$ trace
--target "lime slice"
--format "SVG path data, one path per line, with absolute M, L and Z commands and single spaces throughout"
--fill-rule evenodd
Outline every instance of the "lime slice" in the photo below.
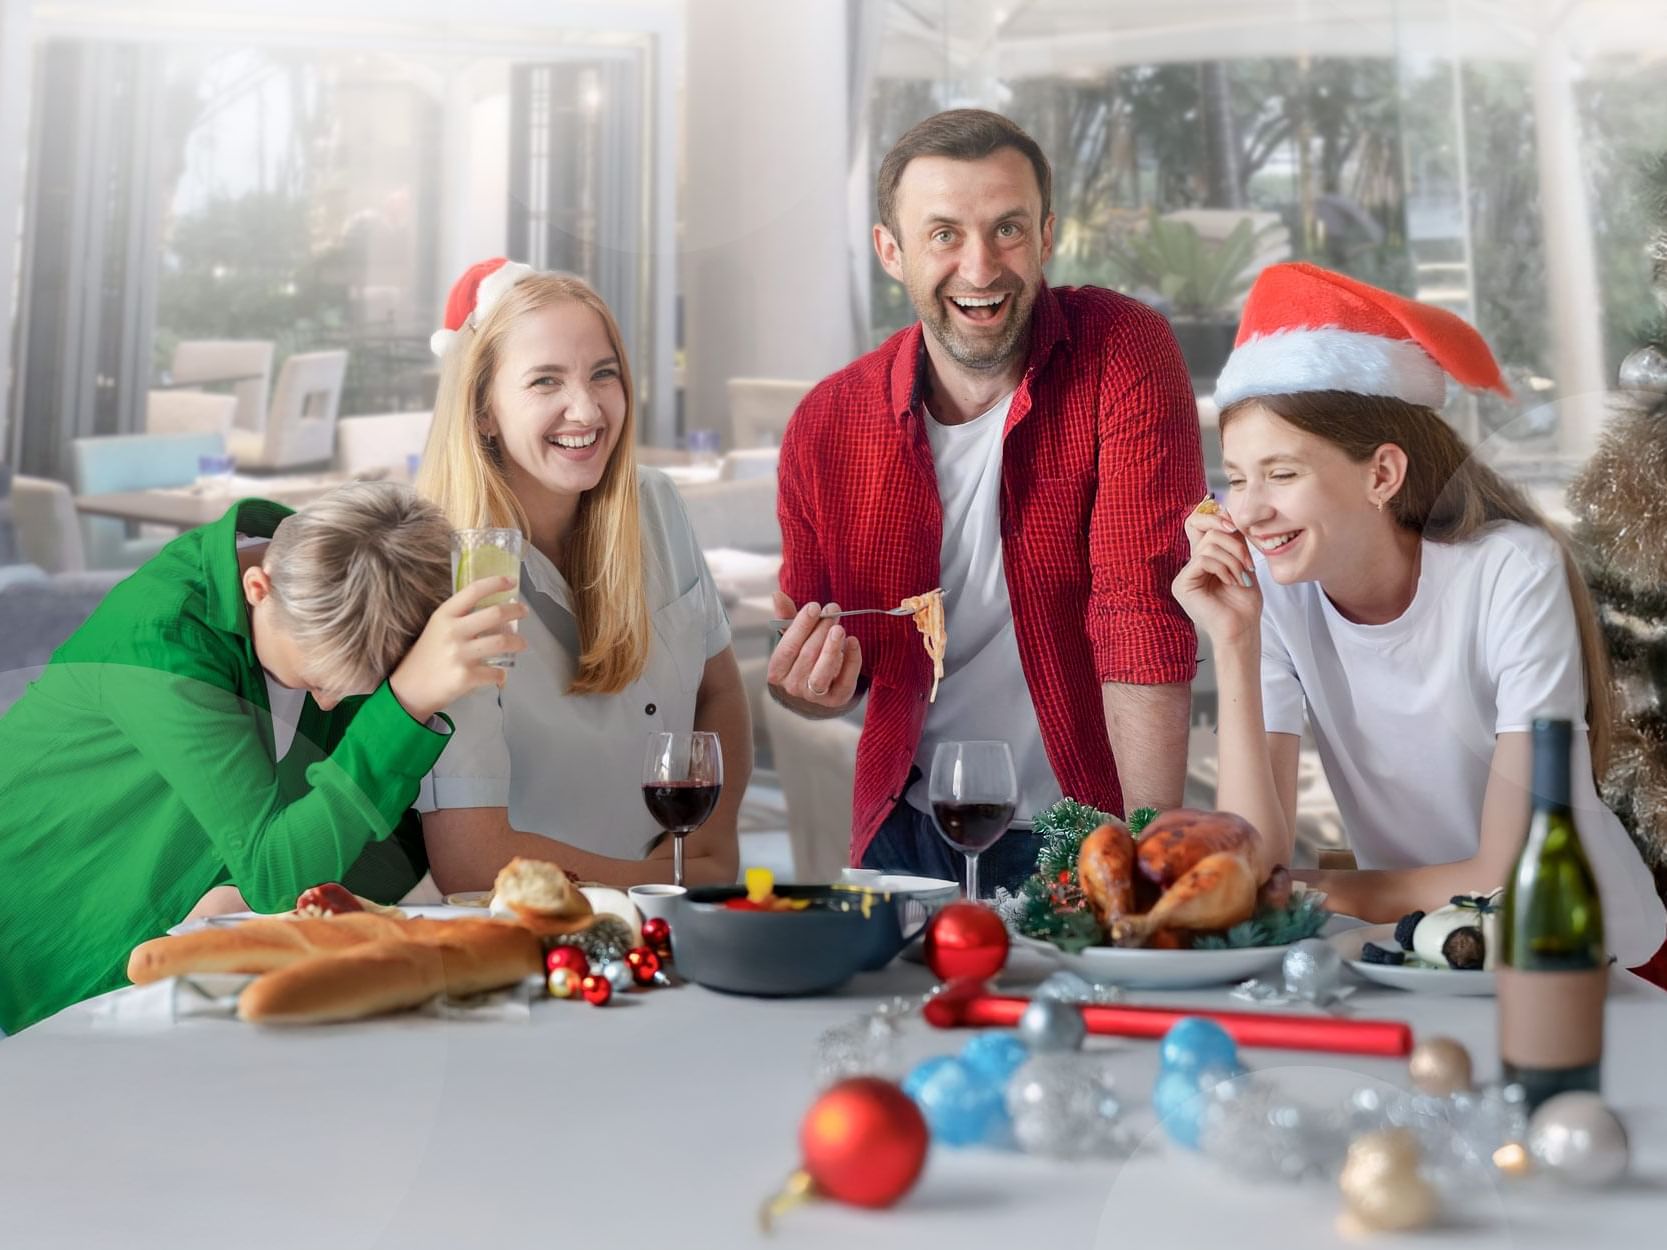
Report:
M 458 553 L 454 589 L 458 591 L 483 578 L 502 576 L 519 579 L 519 558 L 503 548 L 491 546 L 464 548 Z M 486 596 L 479 606 L 489 606 L 510 601 L 515 592 L 508 591 Z

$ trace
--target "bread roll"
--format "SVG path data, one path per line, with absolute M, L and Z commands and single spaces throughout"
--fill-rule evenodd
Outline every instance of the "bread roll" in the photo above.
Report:
M 398 936 L 403 921 L 362 912 L 327 917 L 258 919 L 229 927 L 209 927 L 190 933 L 160 937 L 141 944 L 131 953 L 127 976 L 135 984 L 145 984 L 174 976 L 201 973 L 264 973 L 319 954 Z
M 542 969 L 542 947 L 534 935 L 515 925 L 486 922 L 437 922 L 439 927 L 459 930 L 458 941 L 379 941 L 297 963 L 259 978 L 239 995 L 238 1013 L 243 1020 L 261 1023 L 317 1023 L 347 1020 L 414 1007 L 440 994 L 463 996 L 511 985 Z M 460 931 L 467 927 L 477 931 L 467 937 Z
M 501 869 L 494 883 L 494 899 L 512 912 L 516 919 L 542 936 L 561 936 L 577 932 L 589 926 L 593 917 L 593 907 L 559 866 L 547 861 L 516 857 Z

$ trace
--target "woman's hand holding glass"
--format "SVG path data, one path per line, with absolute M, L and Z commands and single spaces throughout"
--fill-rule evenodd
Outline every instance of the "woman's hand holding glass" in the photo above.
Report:
M 483 599 L 513 589 L 517 580 L 506 575 L 477 579 L 447 600 L 435 611 L 424 630 L 388 680 L 395 696 L 412 717 L 422 723 L 472 690 L 485 685 L 502 686 L 508 671 L 489 662 L 493 657 L 525 650 L 527 643 L 513 629 L 513 623 L 528 614 L 524 604 L 517 602 L 478 607 Z
M 1248 543 L 1225 511 L 1194 511 L 1185 521 L 1192 556 L 1171 584 L 1173 595 L 1197 626 L 1203 629 L 1215 646 L 1222 647 L 1259 637 L 1262 599 Z

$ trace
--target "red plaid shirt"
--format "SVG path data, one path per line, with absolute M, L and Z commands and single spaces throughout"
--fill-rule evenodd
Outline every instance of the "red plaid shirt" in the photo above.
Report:
M 1001 529 L 1004 564 L 1020 657 L 1052 769 L 1065 795 L 1120 813 L 1122 800 L 1104 717 L 1101 683 L 1188 683 L 1196 672 L 1196 633 L 1168 589 L 1187 556 L 1183 519 L 1205 492 L 1198 419 L 1188 373 L 1163 317 L 1129 298 L 1097 288 L 1043 288 L 1034 307 L 1028 363 L 1012 401 L 1003 436 Z M 854 607 L 888 606 L 938 585 L 943 522 L 935 469 L 923 422 L 923 328 L 918 322 L 812 389 L 786 430 L 780 458 L 778 509 L 783 539 L 782 589 L 799 605 L 812 601 Z M 846 622 L 861 644 L 871 690 L 856 762 L 851 861 L 856 864 L 905 788 L 926 716 L 932 669 L 917 632 L 885 618 L 861 617 Z M 945 627 L 955 628 L 951 601 Z

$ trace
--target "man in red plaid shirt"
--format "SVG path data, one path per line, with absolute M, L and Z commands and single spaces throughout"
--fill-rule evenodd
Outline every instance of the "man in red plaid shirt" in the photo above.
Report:
M 921 321 L 818 385 L 796 410 L 781 448 L 778 507 L 784 544 L 778 612 L 791 619 L 768 667 L 772 696 L 811 718 L 844 715 L 866 689 L 869 701 L 857 756 L 850 862 L 897 872 L 959 877 L 961 860 L 935 834 L 928 785 L 935 748 L 953 740 L 993 739 L 1009 743 L 1016 771 L 1015 827 L 980 858 L 984 883 L 1014 887 L 1033 870 L 1038 840 L 1028 818 L 1063 794 L 1113 812 L 1180 804 L 1197 637 L 1168 588 L 1188 556 L 1183 519 L 1205 492 L 1198 421 L 1188 374 L 1165 319 L 1132 299 L 1096 288 L 1048 288 L 1042 270 L 1052 251 L 1051 170 L 1038 145 L 1010 120 L 981 110 L 954 110 L 928 118 L 902 137 L 880 166 L 875 244 L 882 266 L 906 288 Z M 825 609 L 887 607 L 941 585 L 948 638 L 942 685 L 931 703 L 932 666 L 911 620 L 878 615 L 823 620 Z

